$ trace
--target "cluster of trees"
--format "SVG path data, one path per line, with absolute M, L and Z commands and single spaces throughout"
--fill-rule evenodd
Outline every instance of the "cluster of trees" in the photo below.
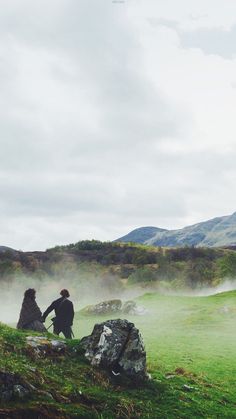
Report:
M 89 277 L 91 281 L 101 281 L 101 285 L 111 287 L 120 286 L 125 277 L 129 283 L 165 283 L 174 288 L 184 287 L 195 288 L 205 286 L 214 286 L 226 278 L 236 279 L 236 251 L 231 249 L 216 249 L 187 247 L 174 249 L 156 248 L 128 243 L 124 244 L 113 242 L 102 242 L 93 240 L 91 241 L 83 241 L 66 246 L 58 246 L 45 252 L 0 252 L 0 279 L 7 280 L 25 276 L 29 276 L 36 279 L 65 277 L 71 280 L 82 276 L 86 282 Z
M 89 261 L 94 260 L 104 265 L 123 264 L 145 265 L 146 264 L 157 263 L 158 256 L 158 252 L 156 248 L 147 247 L 147 246 L 129 243 L 107 242 L 103 242 L 96 240 L 85 240 L 77 243 L 64 246 L 57 246 L 46 251 L 50 254 L 59 254 L 68 253 L 78 257 L 82 260 Z
M 137 268 L 130 276 L 129 280 L 131 283 L 140 282 L 154 282 L 158 281 L 164 283 L 164 282 L 168 283 L 168 287 L 177 288 L 187 287 L 193 289 L 209 286 L 209 287 L 217 285 L 227 278 L 232 280 L 236 279 L 236 252 L 232 251 L 215 249 L 193 249 L 183 248 L 181 249 L 169 249 L 165 254 L 158 258 L 158 268 L 154 269 L 146 265 Z

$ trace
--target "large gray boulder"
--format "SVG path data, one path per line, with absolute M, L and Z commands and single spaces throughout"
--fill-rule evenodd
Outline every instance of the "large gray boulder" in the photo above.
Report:
M 128 377 L 135 381 L 139 382 L 145 380 L 148 376 L 146 370 L 146 354 L 142 338 L 138 330 L 134 325 L 134 324 L 126 320 L 116 319 L 118 320 L 109 320 L 99 324 L 96 324 L 91 335 L 82 339 L 80 343 L 85 351 L 85 357 L 89 360 L 92 365 L 100 367 L 109 371 L 115 375 L 123 375 Z

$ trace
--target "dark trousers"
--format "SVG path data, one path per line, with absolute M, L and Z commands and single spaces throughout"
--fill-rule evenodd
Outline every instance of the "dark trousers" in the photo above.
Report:
M 62 332 L 64 334 L 65 338 L 70 339 L 72 339 L 72 333 L 71 326 L 67 326 L 63 325 L 65 326 L 56 325 L 55 323 L 54 327 L 54 331 L 53 329 L 54 334 L 60 335 L 59 334 Z

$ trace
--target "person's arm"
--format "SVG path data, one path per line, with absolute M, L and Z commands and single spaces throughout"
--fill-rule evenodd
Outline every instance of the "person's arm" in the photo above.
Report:
M 43 320 L 44 322 L 49 313 L 53 311 L 54 309 L 55 311 L 56 305 L 56 301 L 54 301 L 46 310 L 43 314 L 42 319 L 43 317 Z
M 73 322 L 75 312 L 74 314 L 74 308 L 72 303 L 72 324 Z
M 73 303 L 71 303 L 70 310 L 71 323 L 71 327 L 73 324 L 74 314 L 74 310 Z

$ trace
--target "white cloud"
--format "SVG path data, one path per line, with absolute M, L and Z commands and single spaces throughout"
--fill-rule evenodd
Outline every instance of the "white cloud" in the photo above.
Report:
M 180 33 L 204 27 L 214 29 L 221 25 L 225 30 L 233 25 L 233 3 L 220 14 L 223 1 L 214 1 L 214 17 L 211 9 L 213 1 L 181 1 L 176 5 L 169 1 L 149 2 L 143 0 L 126 2 L 121 4 L 103 0 L 64 0 L 35 2 L 11 0 L 2 6 L 0 17 L 0 144 L 1 244 L 23 249 L 42 249 L 58 243 L 67 243 L 87 238 L 113 239 L 140 225 L 154 225 L 162 227 L 177 227 L 206 218 L 235 211 L 232 188 L 236 173 L 234 168 L 235 142 L 234 112 L 235 106 L 235 62 L 224 57 L 208 55 L 200 49 L 183 47 Z

